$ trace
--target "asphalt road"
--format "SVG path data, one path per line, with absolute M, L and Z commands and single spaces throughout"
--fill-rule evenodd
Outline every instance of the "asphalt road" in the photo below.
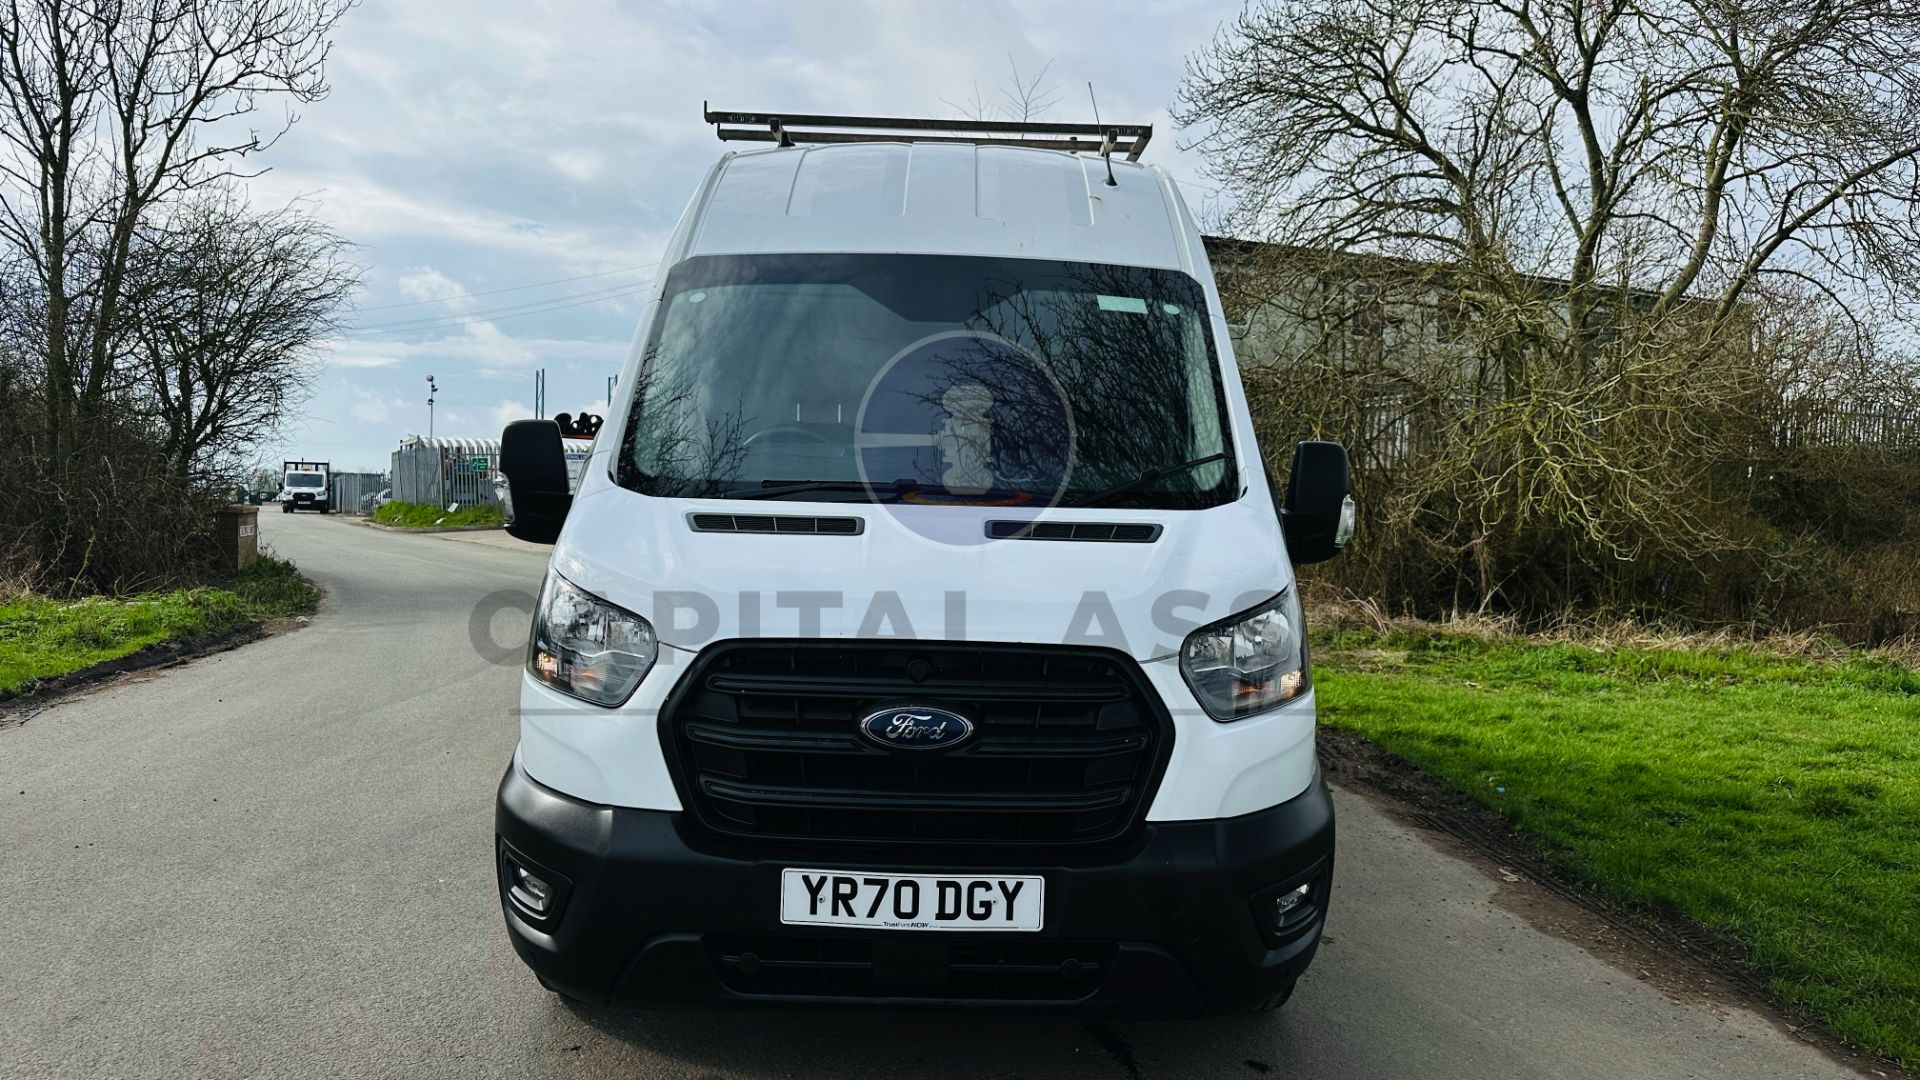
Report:
M 291 1076 L 517 1077 L 1107 1077 L 1520 1078 L 1839 1077 L 1855 1075 L 1756 1014 L 1609 963 L 1539 928 L 1525 891 L 1341 791 L 1339 868 L 1328 940 L 1291 1005 L 1275 1018 L 1129 1024 L 908 1013 L 658 1014 L 571 1010 L 540 990 L 509 949 L 491 883 L 491 796 L 517 736 L 510 709 L 517 672 L 517 644 L 524 639 L 524 607 L 496 619 L 497 651 L 474 646 L 473 613 L 492 594 L 530 594 L 542 573 L 544 548 L 378 532 L 330 518 L 263 516 L 263 536 L 330 590 L 322 612 L 306 628 L 60 703 L 0 735 L 0 1077 Z

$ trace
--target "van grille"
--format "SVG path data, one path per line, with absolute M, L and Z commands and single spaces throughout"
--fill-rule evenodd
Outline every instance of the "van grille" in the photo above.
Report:
M 943 937 L 862 937 L 843 935 L 722 935 L 703 940 L 723 984 L 739 993 L 833 998 L 918 997 L 1004 1001 L 1070 1001 L 1088 997 L 1099 989 L 1118 952 L 1117 943 L 1033 939 L 1027 940 L 977 939 L 972 935 L 956 934 Z M 915 952 L 912 974 L 900 971 L 888 953 L 895 950 Z
M 662 710 L 662 733 L 684 801 L 706 830 L 725 837 L 878 843 L 1095 845 L 1124 837 L 1138 824 L 1171 749 L 1171 724 L 1134 661 L 1115 651 L 1088 648 L 932 643 L 727 642 L 704 649 Z M 972 741 L 947 751 L 888 750 L 870 743 L 858 733 L 859 720 L 880 709 L 907 702 L 957 711 L 977 725 Z

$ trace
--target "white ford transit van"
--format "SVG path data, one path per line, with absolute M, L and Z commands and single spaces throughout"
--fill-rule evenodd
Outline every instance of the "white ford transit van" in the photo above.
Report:
M 536 608 L 520 698 L 521 741 L 498 791 L 496 869 L 511 943 L 549 990 L 597 1003 L 932 1004 L 1170 1015 L 1256 1009 L 1284 1002 L 1316 950 L 1330 898 L 1333 810 L 1316 765 L 1314 688 L 1292 567 L 1334 556 L 1351 526 L 1346 454 L 1335 443 L 1300 443 L 1283 497 L 1265 470 L 1200 235 L 1171 178 L 1134 160 L 1151 129 L 1027 124 L 1024 137 L 989 124 L 708 113 L 723 137 L 774 142 L 718 161 L 674 232 L 619 387 L 573 495 L 554 422 L 513 423 L 502 440 L 517 537 L 556 543 Z

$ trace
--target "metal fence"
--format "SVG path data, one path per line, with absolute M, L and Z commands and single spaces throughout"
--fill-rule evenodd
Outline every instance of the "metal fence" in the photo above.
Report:
M 370 499 L 390 486 L 388 474 L 381 472 L 332 472 L 329 482 L 329 500 L 332 512 L 347 514 L 365 514 L 371 512 Z
M 1360 399 L 1343 437 L 1356 467 L 1386 470 L 1399 469 L 1443 451 L 1450 441 L 1486 422 L 1497 401 L 1477 402 L 1467 395 L 1417 395 L 1410 389 L 1375 393 Z M 1858 409 L 1832 403 L 1801 401 L 1782 407 L 1764 429 L 1754 428 L 1748 453 L 1755 456 L 1788 451 L 1848 449 L 1896 457 L 1920 457 L 1920 413 Z
M 440 505 L 498 505 L 493 478 L 498 465 L 499 439 L 427 438 L 410 435 L 392 455 L 391 484 L 393 498 L 398 501 Z
M 1847 447 L 1896 452 L 1920 452 L 1920 414 L 1847 408 L 1828 404 L 1796 402 L 1788 406 L 1774 427 L 1775 444 L 1781 448 L 1828 448 Z

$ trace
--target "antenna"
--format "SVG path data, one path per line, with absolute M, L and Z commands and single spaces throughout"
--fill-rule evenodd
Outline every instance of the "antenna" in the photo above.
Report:
M 1100 152 L 1106 167 L 1107 177 L 1105 182 L 1107 186 L 1118 186 L 1111 165 L 1111 155 L 1117 140 L 1117 133 L 1103 129 Z M 1092 83 L 1089 79 L 1087 85 L 1097 127 L 1101 125 L 1097 103 Z

